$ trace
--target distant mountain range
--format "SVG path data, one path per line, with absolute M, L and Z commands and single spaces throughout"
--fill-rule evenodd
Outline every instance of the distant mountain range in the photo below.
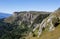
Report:
M 1 13 L 0 11 L 0 19 L 8 17 L 12 15 L 13 14 Z

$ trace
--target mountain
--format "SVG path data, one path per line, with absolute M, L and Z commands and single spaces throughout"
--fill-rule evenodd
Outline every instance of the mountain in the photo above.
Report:
M 11 30 L 12 33 L 10 34 L 14 33 L 13 34 L 12 36 L 14 36 L 14 38 L 13 39 L 17 38 L 15 39 L 21 39 L 19 38 L 24 39 L 24 36 L 26 36 L 32 31 L 34 27 L 36 27 L 37 24 L 41 23 L 42 20 L 51 14 L 51 12 L 47 12 L 41 11 L 37 12 L 39 11 L 23 11 L 21 12 L 14 12 L 13 15 L 5 19 L 4 20 L 5 23 L 12 24 L 12 27 L 14 27 L 12 31 Z M 21 38 L 21 36 L 22 36 L 22 37 Z M 12 39 L 12 37 L 11 38 Z
M 54 39 L 52 38 L 57 39 L 58 39 L 60 35 L 59 32 L 60 34 L 60 9 L 57 10 L 53 12 L 49 12 L 39 11 L 26 11 L 18 12 L 14 12 L 12 16 L 10 16 L 7 18 L 6 18 L 1 22 L 0 23 L 0 27 L 1 29 L 0 28 L 1 32 L 0 33 L 3 33 L 0 35 L 1 37 L 0 38 L 3 39 Z M 2 28 L 4 30 L 1 30 Z M 40 38 L 37 37 L 38 35 L 39 37 Z M 3 23 L 4 23 L 4 24 L 3 25 Z
M 42 20 L 42 22 L 36 26 L 33 30 L 33 34 L 29 33 L 31 34 L 25 38 L 28 39 L 60 39 L 60 8 L 58 8 L 58 9 L 51 13 L 49 16 Z M 37 36 L 38 36 L 38 37 L 37 38 Z
M 0 19 L 5 18 L 6 18 L 12 15 L 12 14 L 0 13 Z
M 9 23 L 12 23 L 14 21 L 25 21 L 26 23 L 29 22 L 30 22 L 30 23 L 34 21 L 35 18 L 35 21 L 38 17 L 38 21 L 40 19 L 42 19 L 48 16 L 51 12 L 44 12 L 40 11 L 42 12 L 38 11 L 40 12 L 36 11 L 23 11 L 21 12 L 14 12 L 13 15 L 8 18 L 3 21 L 5 21 Z M 36 22 L 37 22 L 37 21 L 36 20 Z

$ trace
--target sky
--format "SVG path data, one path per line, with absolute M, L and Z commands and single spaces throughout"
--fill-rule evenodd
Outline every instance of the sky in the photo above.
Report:
M 0 12 L 8 13 L 11 14 L 16 11 L 18 12 L 21 11 L 47 11 L 51 12 L 59 8 L 60 6 L 60 0 L 0 0 Z

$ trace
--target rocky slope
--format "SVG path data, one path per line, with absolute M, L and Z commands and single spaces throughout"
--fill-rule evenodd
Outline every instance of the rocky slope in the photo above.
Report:
M 6 19 L 5 18 L 3 22 L 0 22 L 0 24 L 2 23 L 2 25 L 0 25 L 0 26 L 3 26 L 4 30 L 1 30 L 3 32 L 5 29 L 7 30 L 4 35 L 3 34 L 1 38 L 3 38 L 4 39 L 5 38 L 5 39 L 52 39 L 55 38 L 55 37 L 58 38 L 60 35 L 59 34 L 60 27 L 59 27 L 60 25 L 59 25 L 60 24 L 60 9 L 57 10 L 53 12 L 42 12 L 42 11 L 40 12 L 39 11 L 29 11 L 27 12 L 27 11 L 22 11 L 22 12 L 14 12 L 12 16 L 10 16 L 9 18 L 6 18 Z M 55 36 L 55 31 L 57 35 L 57 37 Z M 51 37 L 48 38 L 47 36 L 51 36 Z M 3 23 L 7 25 L 3 25 Z M 33 31 L 33 33 L 29 33 Z M 38 36 L 39 38 L 36 37 Z M 5 26 L 7 26 L 7 28 Z M 53 36 L 51 36 L 53 34 Z M 51 33 L 51 32 L 53 32 Z M 8 37 L 8 36 L 10 36 Z M 11 27 L 10 27 L 11 26 Z M 10 29 L 11 29 L 11 30 Z M 57 33 L 58 33 L 58 34 Z M 54 37 L 53 37 L 54 36 Z
M 44 30 L 39 38 L 37 36 L 37 31 L 35 31 L 35 37 L 33 34 L 26 36 L 26 39 L 60 39 L 60 24 L 58 25 L 57 26 L 54 31 L 49 32 L 49 31 Z
M 44 12 L 32 11 L 26 12 L 28 11 L 25 11 L 21 12 L 14 12 L 13 15 L 6 19 L 4 21 L 8 23 L 13 23 L 14 22 L 18 24 L 19 23 L 20 24 L 24 22 L 24 23 L 28 25 L 32 24 L 39 23 L 51 13 L 52 12 Z
M 3 30 L 2 29 L 0 30 L 1 32 L 0 33 L 3 33 L 4 32 L 4 34 L 2 34 L 2 36 L 0 37 L 0 39 L 19 39 L 19 38 L 24 39 L 22 37 L 27 36 L 29 34 L 29 32 L 31 32 L 32 31 L 32 28 L 34 24 L 36 26 L 35 24 L 41 23 L 42 20 L 48 16 L 50 14 L 50 12 L 36 12 L 36 11 L 29 11 L 29 12 L 24 11 L 24 12 L 14 12 L 14 14 L 12 16 L 8 17 L 8 18 L 4 19 L 4 21 L 2 20 L 2 21 L 0 21 L 0 28 L 2 26 Z M 42 19 L 40 20 L 40 19 Z M 32 25 L 32 26 L 31 25 Z M 31 26 L 31 27 L 30 26 Z M 30 30 L 31 30 L 31 31 Z M 9 36 L 9 37 L 8 37 Z
M 43 21 L 38 25 L 38 27 L 36 26 L 36 28 L 33 29 L 33 32 L 38 35 L 39 39 L 53 39 L 54 38 L 54 39 L 60 39 L 59 36 L 60 36 L 59 31 L 60 30 L 60 25 L 59 24 L 60 24 L 60 8 L 55 11 L 51 14 L 47 18 L 43 19 Z M 35 38 L 38 39 L 38 38 L 35 37 L 33 39 Z M 39 28 L 39 30 L 36 29 Z M 35 30 L 37 30 L 36 32 Z M 50 36 L 53 35 L 53 36 Z M 51 32 L 53 32 L 51 33 Z M 57 35 L 55 36 L 55 35 Z M 31 38 L 32 38 L 33 36 Z M 35 31 L 35 32 L 34 31 Z M 38 32 L 38 33 L 37 32 Z M 45 33 L 45 34 L 44 34 Z M 56 34 L 55 33 L 56 33 Z M 58 34 L 57 33 L 58 33 Z M 35 36 L 35 35 L 34 35 Z M 45 37 L 44 37 L 45 36 Z M 48 38 L 49 37 L 49 38 Z

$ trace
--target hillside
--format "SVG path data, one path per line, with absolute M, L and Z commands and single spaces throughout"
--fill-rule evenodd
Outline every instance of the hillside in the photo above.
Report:
M 0 39 L 22 39 L 29 34 L 29 32 L 31 32 L 32 31 L 32 28 L 33 26 L 32 27 L 28 27 L 30 26 L 33 24 L 35 25 L 36 23 L 39 23 L 39 20 L 42 19 L 46 18 L 47 16 L 49 16 L 50 12 L 35 12 L 35 11 L 34 12 L 25 12 L 23 11 L 23 12 L 14 12 L 14 14 L 7 18 L 0 20 L 0 27 L 2 27 L 0 28 L 1 30 L 0 30 L 1 32 L 0 32 L 1 35 L 0 35 L 1 36 Z M 33 23 L 31 24 L 31 21 L 33 21 Z M 36 22 L 35 22 L 36 21 Z M 40 21 L 41 22 L 41 21 Z M 1 28 L 2 28 L 2 29 Z
M 0 21 L 0 39 L 21 39 L 19 38 L 24 39 L 22 37 L 26 36 L 27 33 L 25 33 L 29 30 L 28 29 L 25 25 L 24 29 L 22 26 L 24 25 L 19 26 L 14 24 L 7 23 L 2 21 Z
M 39 25 L 40 27 L 38 27 L 38 29 L 35 28 L 36 30 L 34 31 L 34 33 L 29 34 L 29 36 L 26 37 L 26 39 L 60 39 L 60 9 L 58 9 L 48 16 L 47 18 L 43 19 L 43 21 L 40 23 L 40 25 Z M 39 36 L 39 37 L 36 37 Z M 44 28 L 44 29 L 43 28 Z M 39 30 L 40 29 L 40 30 Z
M 53 12 L 46 12 L 40 11 L 42 12 L 33 11 L 29 11 L 28 12 L 26 11 L 16 12 L 12 13 L 14 14 L 9 17 L 2 20 L 2 22 L 0 19 L 0 32 L 1 30 L 0 35 L 0 39 L 56 39 L 60 38 L 60 33 L 59 35 L 60 31 L 60 9 L 57 10 Z M 2 33 L 2 34 L 1 35 L 1 33 Z
M 8 23 L 12 23 L 14 21 L 22 21 L 33 22 L 35 20 L 33 19 L 39 18 L 37 19 L 41 18 L 42 19 L 48 16 L 51 12 L 44 12 L 32 11 L 26 12 L 28 11 L 22 11 L 20 12 L 14 12 L 13 15 L 3 21 L 6 21 Z M 38 18 L 38 16 L 39 16 L 39 17 Z
M 42 35 L 40 35 L 42 36 L 38 38 L 37 36 L 33 37 L 33 34 L 29 36 L 26 37 L 26 39 L 60 39 L 60 24 L 59 24 L 54 31 L 51 32 L 47 31 L 43 31 Z

